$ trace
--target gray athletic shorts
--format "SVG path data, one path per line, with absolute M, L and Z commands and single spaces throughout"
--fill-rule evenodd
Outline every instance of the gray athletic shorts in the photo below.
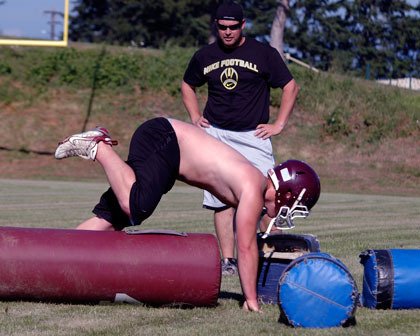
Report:
M 238 131 L 225 130 L 212 126 L 204 129 L 207 133 L 227 144 L 239 152 L 244 156 L 257 168 L 261 171 L 264 176 L 266 176 L 268 169 L 273 168 L 274 164 L 274 160 L 271 140 L 269 139 L 264 140 L 255 136 L 255 130 L 238 132 Z M 227 208 L 226 204 L 222 203 L 217 197 L 206 191 L 204 191 L 203 207 L 213 210 Z

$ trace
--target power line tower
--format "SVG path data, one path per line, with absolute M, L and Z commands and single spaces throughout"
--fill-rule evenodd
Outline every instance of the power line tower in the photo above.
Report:
M 55 27 L 57 24 L 61 24 L 62 23 L 56 20 L 56 16 L 59 16 L 64 17 L 64 14 L 61 12 L 54 10 L 48 10 L 44 11 L 45 14 L 49 14 L 51 18 L 51 20 L 47 22 L 50 24 L 50 38 L 51 40 L 55 40 L 56 35 L 55 34 Z

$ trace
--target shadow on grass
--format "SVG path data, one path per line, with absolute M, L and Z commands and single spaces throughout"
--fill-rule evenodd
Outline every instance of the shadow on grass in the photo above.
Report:
M 2 151 L 17 152 L 27 154 L 47 155 L 53 155 L 54 153 L 55 152 L 46 151 L 42 151 L 30 149 L 22 148 L 16 149 L 18 148 L 10 148 L 2 146 L 0 146 L 0 150 Z
M 226 299 L 235 300 L 241 303 L 243 302 L 243 297 L 241 294 L 232 292 L 222 291 L 221 291 L 219 295 L 219 299 Z
M 95 97 L 97 86 L 98 75 L 101 69 L 102 61 L 104 58 L 106 54 L 106 49 L 104 45 L 101 50 L 95 63 L 95 66 L 93 74 L 91 92 L 89 99 L 89 101 L 86 115 L 82 128 L 82 132 L 85 132 L 86 130 L 87 125 L 90 119 L 93 104 Z

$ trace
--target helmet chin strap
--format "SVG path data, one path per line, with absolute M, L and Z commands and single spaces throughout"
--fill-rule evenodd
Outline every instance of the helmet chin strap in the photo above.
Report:
M 295 227 L 293 220 L 296 218 L 305 218 L 309 215 L 309 211 L 307 207 L 303 205 L 299 205 L 300 200 L 301 201 L 306 190 L 307 189 L 303 188 L 298 197 L 290 209 L 288 206 L 282 206 L 279 210 L 276 217 L 271 220 L 268 227 L 266 231 L 262 237 L 264 239 L 268 237 L 273 226 L 273 225 L 277 228 L 285 230 L 292 229 Z

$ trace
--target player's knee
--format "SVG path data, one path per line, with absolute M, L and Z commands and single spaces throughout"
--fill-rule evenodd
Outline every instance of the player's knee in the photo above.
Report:
M 119 204 L 122 211 L 129 216 L 131 216 L 130 205 L 129 198 L 124 199 L 120 200 L 119 199 Z
M 135 225 L 138 225 L 152 214 L 156 208 L 161 198 L 162 193 L 154 193 L 151 191 L 144 188 L 139 188 L 137 184 L 138 183 L 134 183 L 131 190 L 129 199 L 127 204 L 122 204 L 121 207 L 130 217 Z

